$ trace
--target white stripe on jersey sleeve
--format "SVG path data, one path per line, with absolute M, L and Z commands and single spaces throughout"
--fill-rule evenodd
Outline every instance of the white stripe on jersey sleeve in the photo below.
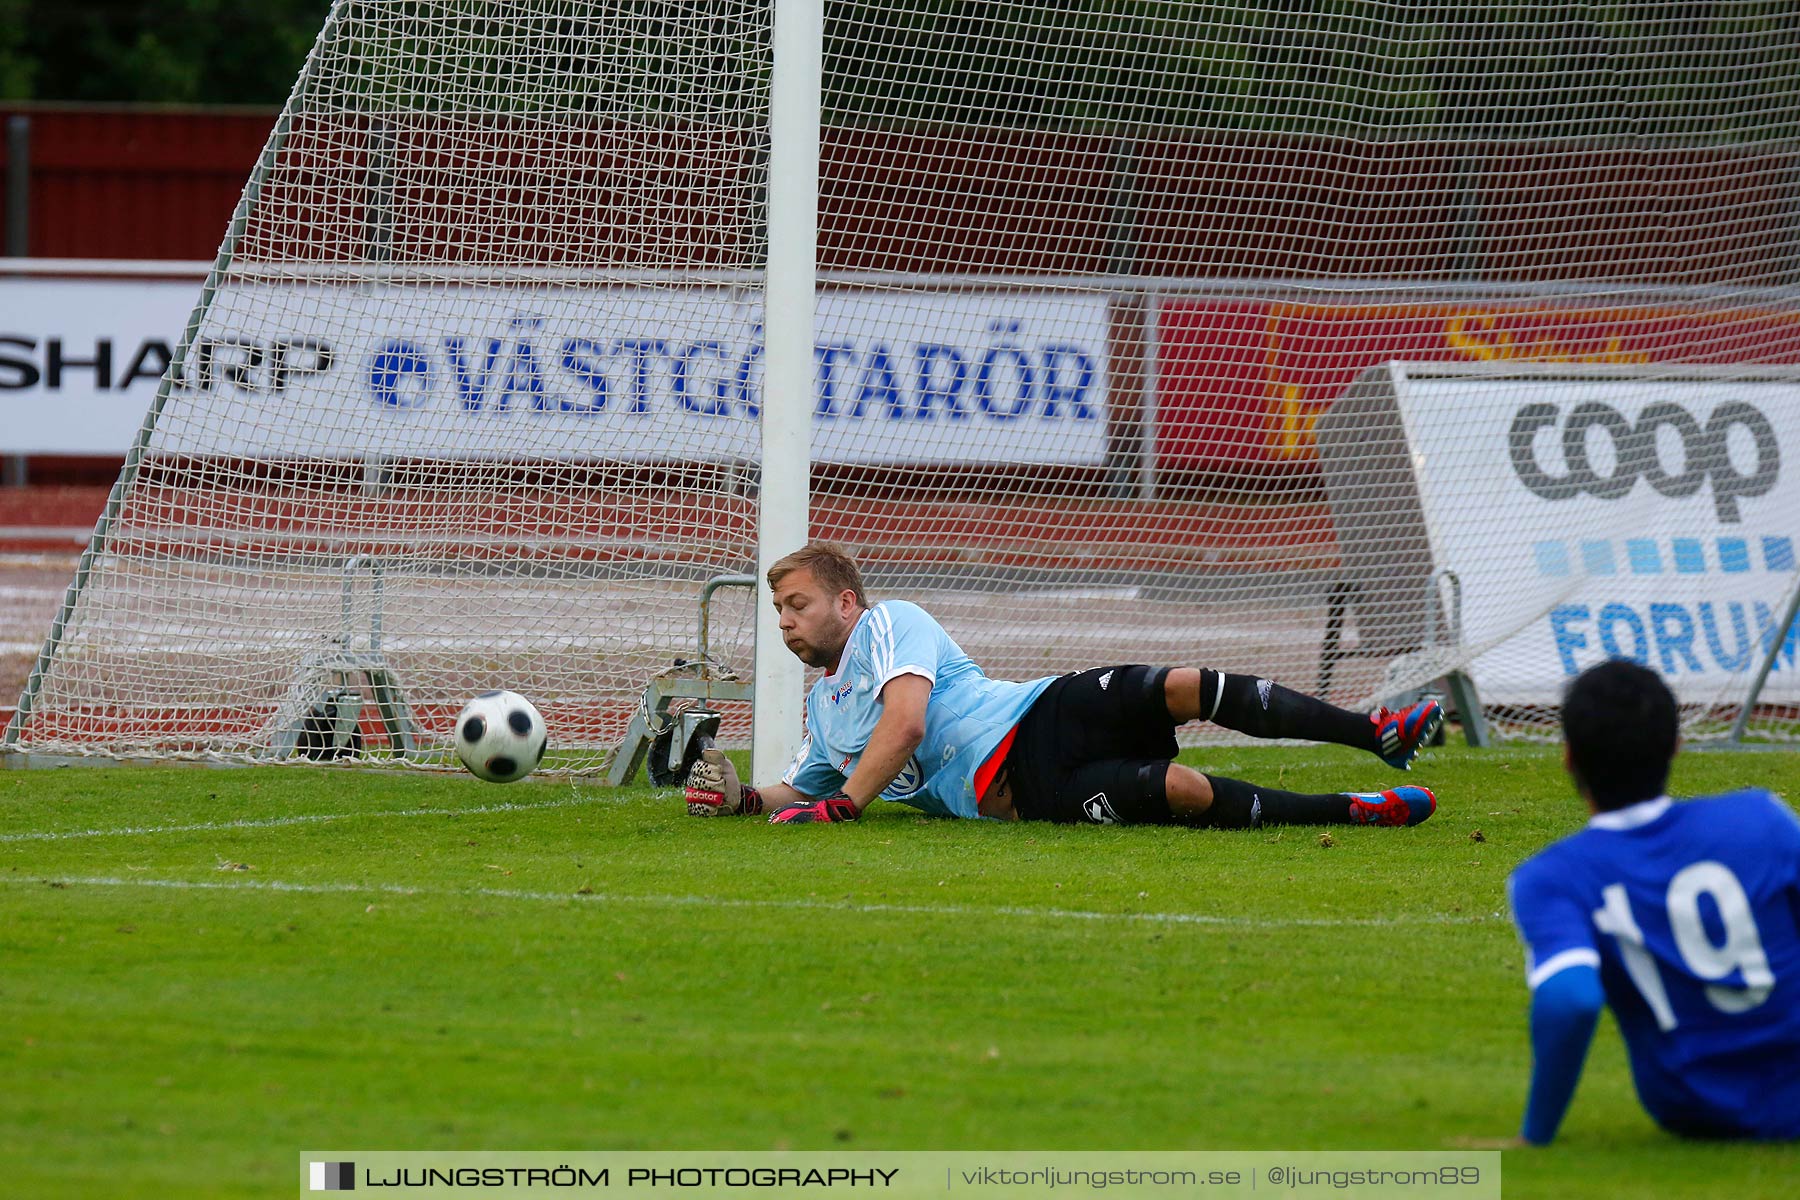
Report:
M 809 757 L 811 749 L 811 735 L 809 729 L 804 732 L 798 751 L 781 777 L 783 783 L 791 786 Z
M 910 674 L 921 676 L 934 685 L 937 679 L 934 666 L 918 663 L 896 664 L 897 650 L 891 614 L 880 608 L 871 611 L 878 617 L 872 628 L 879 638 L 879 650 L 872 655 L 872 664 L 874 675 L 874 692 L 878 695 L 888 682 L 901 675 Z
M 922 677 L 935 686 L 935 674 L 928 668 L 922 665 L 912 664 L 903 664 L 892 668 L 884 677 L 877 678 L 874 689 L 875 694 L 879 695 L 887 682 L 904 675 L 913 675 Z
M 891 616 L 879 606 L 871 611 L 871 664 L 874 674 L 880 679 L 891 666 L 894 652 L 892 624 Z
M 1548 979 L 1564 970 L 1574 967 L 1585 966 L 1597 969 L 1602 965 L 1598 952 L 1591 948 L 1576 947 L 1559 953 L 1530 969 L 1527 978 L 1528 987 L 1534 990 Z

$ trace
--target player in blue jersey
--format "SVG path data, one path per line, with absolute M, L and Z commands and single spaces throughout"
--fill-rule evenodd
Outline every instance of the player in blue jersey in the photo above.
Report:
M 828 670 L 806 697 L 806 742 L 780 782 L 759 789 L 741 785 L 725 755 L 708 749 L 690 771 L 686 802 L 695 815 L 768 812 L 777 823 L 855 820 L 875 798 L 894 800 L 936 815 L 1099 823 L 1166 823 L 1235 828 L 1277 823 L 1411 825 L 1430 817 L 1437 801 L 1423 786 L 1362 793 L 1297 794 L 1250 784 L 1176 765 L 1176 727 L 1200 718 L 1255 736 L 1330 741 L 1366 749 L 1404 769 L 1443 719 L 1435 701 L 1372 716 L 1342 710 L 1261 679 L 1200 669 L 1121 665 L 1021 683 L 989 679 L 925 610 L 903 600 L 868 604 L 857 564 L 840 547 L 816 541 L 773 565 L 767 575 L 787 647 L 808 665 Z
M 1570 1103 L 1601 1007 L 1610 1003 L 1626 1045 L 1638 1095 L 1652 1117 L 1669 1131 L 1697 1137 L 1800 1138 L 1800 819 L 1776 797 L 1757 789 L 1675 803 L 1664 792 L 1678 741 L 1676 700 L 1654 671 L 1617 659 L 1590 669 L 1571 683 L 1562 707 L 1566 768 L 1592 815 L 1586 829 L 1549 847 L 1517 867 L 1508 885 L 1513 912 L 1526 948 L 1534 1064 L 1521 1138 L 1537 1145 L 1552 1141 Z

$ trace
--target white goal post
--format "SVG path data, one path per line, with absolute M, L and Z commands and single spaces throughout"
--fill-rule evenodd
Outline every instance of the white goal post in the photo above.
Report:
M 1792 738 L 1800 712 L 1795 633 L 1800 334 L 1800 39 L 1787 6 L 1669 7 L 1369 3 L 1329 12 L 1253 3 L 1136 5 L 739 0 L 337 0 L 285 105 L 4 736 L 11 754 L 273 759 L 336 754 L 352 729 L 364 760 L 446 765 L 449 720 L 471 694 L 501 686 L 533 698 L 550 724 L 553 770 L 602 774 L 658 678 L 718 689 L 727 744 L 752 746 L 761 779 L 798 743 L 802 678 L 753 583 L 775 558 L 820 535 L 856 552 L 875 594 L 920 600 L 991 674 L 1018 679 L 1132 660 L 1253 672 L 1361 709 L 1452 684 L 1465 725 L 1501 736 L 1552 736 L 1560 682 L 1602 653 L 1642 658 L 1677 685 L 1689 733 Z

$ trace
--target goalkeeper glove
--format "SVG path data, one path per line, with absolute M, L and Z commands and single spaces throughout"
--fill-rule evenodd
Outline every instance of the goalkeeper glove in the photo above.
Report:
M 830 797 L 816 800 L 791 803 L 775 811 L 769 818 L 770 823 L 791 823 L 842 822 L 859 820 L 860 813 L 852 800 L 842 791 Z
M 710 747 L 702 752 L 688 774 L 685 786 L 685 798 L 689 815 L 704 817 L 744 813 L 755 815 L 763 811 L 762 798 L 758 789 L 740 784 L 733 762 L 722 752 Z

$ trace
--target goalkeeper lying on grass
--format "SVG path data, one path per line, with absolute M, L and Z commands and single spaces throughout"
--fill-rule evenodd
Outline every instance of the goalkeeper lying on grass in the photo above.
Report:
M 716 750 L 706 750 L 689 773 L 685 798 L 693 814 L 764 813 L 775 823 L 854 821 L 875 798 L 894 800 L 935 815 L 1108 824 L 1162 824 L 1246 828 L 1268 823 L 1415 825 L 1434 813 L 1436 800 L 1426 787 L 1308 795 L 1270 789 L 1176 765 L 1176 727 L 1199 719 L 1257 737 L 1307 739 L 1364 748 L 1403 770 L 1442 721 L 1440 706 L 1430 700 L 1397 713 L 1355 714 L 1260 679 L 1203 669 L 1123 665 L 1019 683 L 988 679 L 926 611 L 904 600 L 868 605 L 857 564 L 840 547 L 817 541 L 775 563 L 767 573 L 786 646 L 807 665 L 829 669 L 806 697 L 806 741 L 779 783 L 760 788 L 742 786 L 729 759 Z

